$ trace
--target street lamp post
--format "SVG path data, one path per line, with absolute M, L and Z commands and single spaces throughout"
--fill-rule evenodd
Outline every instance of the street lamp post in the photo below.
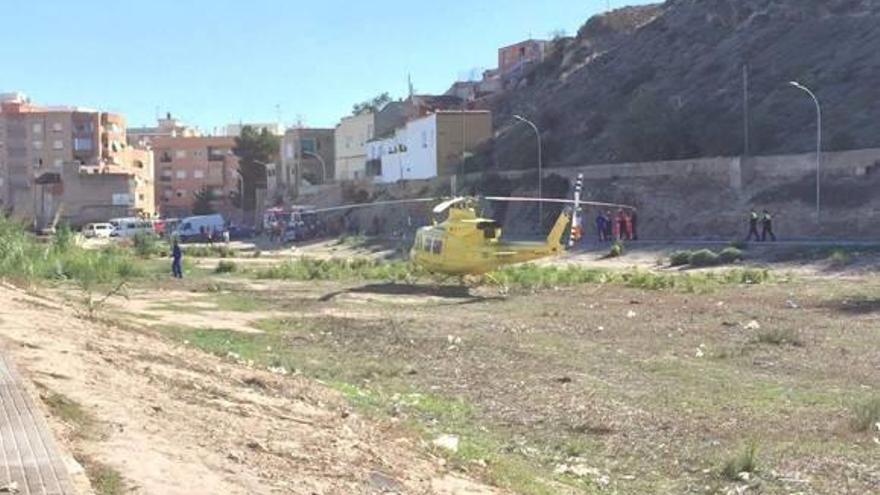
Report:
M 817 136 L 816 171 L 816 212 L 817 224 L 820 219 L 821 205 L 820 201 L 821 185 L 820 181 L 821 165 L 822 139 L 822 114 L 820 102 L 815 93 L 805 86 L 800 83 L 795 81 L 790 81 L 790 85 L 807 93 L 813 100 L 816 106 L 817 116 Z
M 327 181 L 327 177 L 326 164 L 324 159 L 319 155 L 313 152 L 302 150 L 302 154 L 306 156 L 310 156 L 316 158 L 320 162 L 322 169 L 322 184 L 325 184 Z
M 530 126 L 536 134 L 537 140 L 538 177 L 538 198 L 543 199 L 543 174 L 542 151 L 542 141 L 539 129 L 533 122 L 519 115 L 514 115 L 513 118 Z M 543 202 L 538 202 L 539 212 L 539 225 L 543 227 Z

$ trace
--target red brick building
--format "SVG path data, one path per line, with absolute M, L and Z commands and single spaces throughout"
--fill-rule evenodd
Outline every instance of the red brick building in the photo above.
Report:
M 232 152 L 235 142 L 234 137 L 174 137 L 156 136 L 152 140 L 156 172 L 156 195 L 159 212 L 164 217 L 183 217 L 191 214 L 198 193 L 205 189 L 211 196 L 213 209 L 229 217 L 235 210 L 231 196 L 237 193 L 239 185 L 238 159 Z

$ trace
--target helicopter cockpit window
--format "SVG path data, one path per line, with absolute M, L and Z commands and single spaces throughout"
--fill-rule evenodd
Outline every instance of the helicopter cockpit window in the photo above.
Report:
M 483 231 L 484 237 L 486 239 L 495 239 L 497 236 L 497 232 L 498 224 L 495 222 L 483 222 L 478 224 L 478 228 Z

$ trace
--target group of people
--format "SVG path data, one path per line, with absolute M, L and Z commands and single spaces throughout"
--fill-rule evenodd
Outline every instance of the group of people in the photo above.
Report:
M 598 214 L 595 221 L 599 240 L 601 242 L 609 242 L 625 240 L 630 241 L 638 239 L 637 230 L 637 213 L 635 210 L 629 211 L 621 209 L 613 216 L 610 210 Z
M 753 240 L 761 242 L 766 242 L 768 238 L 772 241 L 776 241 L 776 237 L 773 231 L 773 217 L 767 209 L 763 210 L 762 214 L 759 215 L 755 209 L 751 209 L 749 216 L 749 232 L 746 241 L 750 241 Z M 759 221 L 761 225 L 761 231 L 759 234 L 758 227 Z

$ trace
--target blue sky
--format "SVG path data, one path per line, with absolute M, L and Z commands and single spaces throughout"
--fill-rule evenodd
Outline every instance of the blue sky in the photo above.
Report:
M 541 38 L 558 29 L 573 35 L 588 17 L 606 9 L 607 0 L 448 0 L 432 2 L 393 0 L 247 0 L 152 0 L 135 2 L 90 0 L 3 0 L 3 28 L 0 32 L 0 91 L 22 91 L 41 104 L 76 104 L 125 114 L 131 126 L 152 124 L 157 111 L 169 112 L 207 131 L 226 123 L 276 121 L 280 104 L 282 120 L 288 125 L 300 118 L 308 126 L 333 126 L 355 103 L 387 90 L 394 96 L 405 96 L 407 75 L 411 74 L 415 88 L 421 92 L 442 92 L 471 69 L 495 67 L 497 48 L 532 36 Z M 648 2 L 641 0 L 611 0 L 612 7 Z

